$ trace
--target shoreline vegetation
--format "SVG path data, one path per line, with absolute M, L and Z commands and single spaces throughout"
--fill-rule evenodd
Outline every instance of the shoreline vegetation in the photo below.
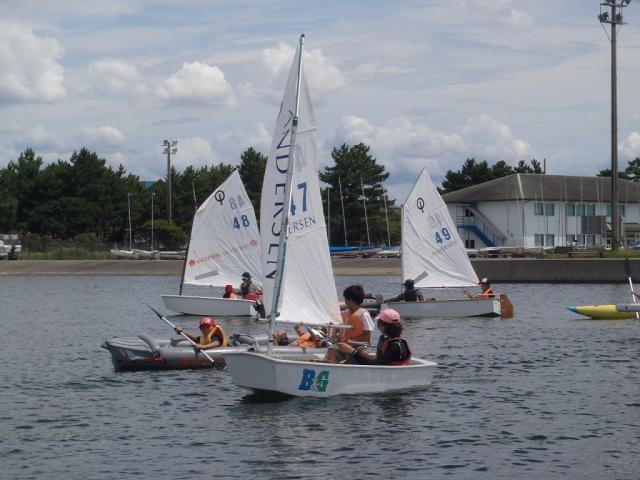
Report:
M 557 258 L 530 259 L 513 258 L 498 258 L 494 259 L 471 259 L 479 278 L 488 277 L 495 283 L 626 283 L 628 279 L 625 269 L 624 258 L 591 258 L 579 259 Z M 0 277 L 37 276 L 173 276 L 177 277 L 181 276 L 183 262 L 178 260 L 92 260 L 32 260 L 0 261 Z M 400 258 L 332 258 L 333 267 L 335 276 L 399 276 L 401 272 Z M 632 259 L 630 263 L 631 277 L 634 282 L 640 281 L 640 259 Z

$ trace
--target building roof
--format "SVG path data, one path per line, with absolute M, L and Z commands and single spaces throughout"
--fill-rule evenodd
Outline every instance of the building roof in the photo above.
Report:
M 537 174 L 514 174 L 445 194 L 443 196 L 444 201 L 448 203 L 475 203 L 491 201 L 521 201 L 526 200 L 545 201 L 580 202 L 591 202 L 595 203 L 611 201 L 611 177 L 590 177 Z M 618 179 L 619 203 L 640 203 L 640 184 L 628 180 Z

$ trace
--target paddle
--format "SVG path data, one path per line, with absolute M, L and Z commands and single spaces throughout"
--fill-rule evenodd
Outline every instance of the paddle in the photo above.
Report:
M 629 283 L 632 296 L 633 303 L 637 303 L 636 299 L 636 295 L 634 292 L 633 285 L 631 277 L 631 268 L 630 264 L 629 259 L 627 256 L 625 259 L 624 265 L 625 271 L 628 277 L 628 281 Z M 640 318 L 640 313 L 636 311 L 636 319 Z
M 171 322 L 164 316 L 148 304 L 146 304 L 157 316 L 171 327 L 175 332 L 176 326 Z M 199 350 L 212 364 L 216 364 L 215 360 L 204 350 Z M 197 344 L 192 340 L 183 332 L 179 334 L 184 337 L 188 342 L 194 346 Z

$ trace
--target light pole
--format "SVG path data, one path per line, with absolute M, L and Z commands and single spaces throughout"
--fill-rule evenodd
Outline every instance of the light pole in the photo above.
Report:
M 127 193 L 128 212 L 129 236 L 129 250 L 133 250 L 132 235 L 131 211 L 131 208 L 130 199 L 132 195 L 131 193 Z
M 164 148 L 163 153 L 167 155 L 167 180 L 168 202 L 168 219 L 170 225 L 172 222 L 172 212 L 171 189 L 171 155 L 177 153 L 177 141 L 168 142 L 168 140 L 164 140 L 162 144 Z
M 618 176 L 618 154 L 617 149 L 618 145 L 617 116 L 617 72 L 616 39 L 617 29 L 624 24 L 622 13 L 622 9 L 630 4 L 631 0 L 605 0 L 600 6 L 600 12 L 598 18 L 604 29 L 604 24 L 611 24 L 611 33 L 607 35 L 611 44 L 611 178 L 611 197 L 612 211 L 611 215 L 612 231 L 611 246 L 613 250 L 617 250 L 620 244 L 619 225 Z

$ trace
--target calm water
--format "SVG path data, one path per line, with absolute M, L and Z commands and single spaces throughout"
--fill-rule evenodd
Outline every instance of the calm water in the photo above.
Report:
M 629 294 L 627 285 L 497 285 L 499 290 L 509 293 L 517 310 L 516 319 L 469 319 L 408 321 L 406 332 L 416 354 L 439 362 L 432 388 L 408 393 L 319 399 L 293 399 L 276 402 L 257 401 L 232 384 L 228 372 L 214 370 L 123 373 L 114 373 L 108 352 L 98 347 L 104 339 L 141 333 L 168 336 L 172 332 L 143 305 L 145 301 L 162 309 L 159 294 L 176 292 L 175 278 L 0 278 L 0 336 L 0 479 L 224 478 L 359 478 L 374 477 L 479 479 L 518 478 L 632 479 L 640 476 L 640 321 L 583 321 L 564 308 L 569 305 L 627 301 Z M 396 292 L 398 281 L 395 277 L 358 277 L 372 292 Z M 228 333 L 264 331 L 265 326 L 246 320 L 222 321 Z M 195 329 L 197 318 L 180 316 L 176 322 Z M 340 289 L 353 279 L 337 278 Z

